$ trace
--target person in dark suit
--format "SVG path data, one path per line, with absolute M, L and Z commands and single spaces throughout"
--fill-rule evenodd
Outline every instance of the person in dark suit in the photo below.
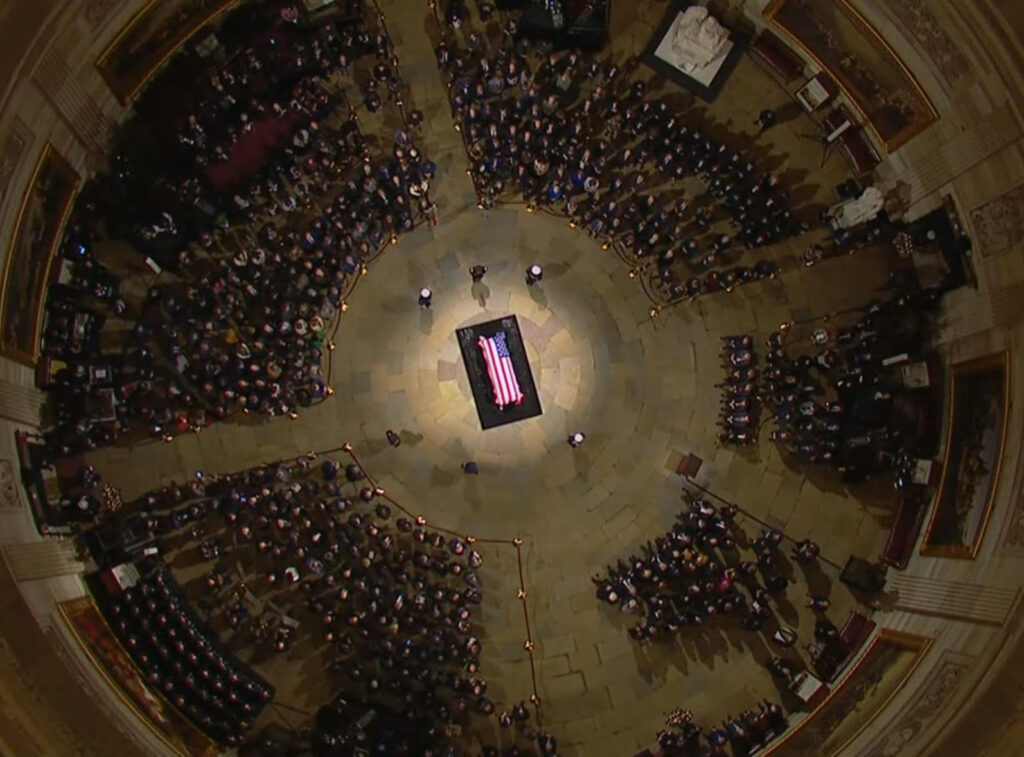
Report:
M 767 108 L 761 111 L 755 123 L 759 126 L 759 134 L 761 134 L 775 124 L 777 120 L 777 113 L 773 110 Z

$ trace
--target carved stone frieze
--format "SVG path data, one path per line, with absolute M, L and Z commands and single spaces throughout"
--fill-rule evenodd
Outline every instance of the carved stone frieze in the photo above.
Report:
M 83 12 L 82 17 L 86 25 L 91 32 L 95 32 L 101 27 L 111 14 L 115 7 L 123 3 L 125 0 L 91 0 L 83 4 Z
M 0 145 L 0 206 L 9 192 L 12 179 L 24 156 L 31 141 L 31 130 L 16 116 L 12 121 L 10 126 Z
M 1019 186 L 988 202 L 972 210 L 969 214 L 970 223 L 974 233 L 974 241 L 979 248 L 983 256 L 994 254 L 1014 247 L 1024 242 L 1024 186 Z
M 15 467 L 11 460 L 4 459 L 0 459 L 0 510 L 9 510 L 20 509 L 22 505 L 21 500 L 18 495 Z

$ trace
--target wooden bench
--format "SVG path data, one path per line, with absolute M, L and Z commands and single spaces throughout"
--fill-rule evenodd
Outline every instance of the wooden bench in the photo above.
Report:
M 849 657 L 853 656 L 867 640 L 875 627 L 876 623 L 866 616 L 856 611 L 852 611 L 840 631 L 840 638 L 849 650 Z
M 900 570 L 905 568 L 913 551 L 921 526 L 926 508 L 922 495 L 915 491 L 905 493 L 901 496 L 896 517 L 890 530 L 889 536 L 882 554 L 882 558 L 885 563 Z
M 804 66 L 802 59 L 798 56 L 774 34 L 764 29 L 750 44 L 749 51 L 752 57 L 787 84 L 801 77 Z
M 854 171 L 855 175 L 860 176 L 873 170 L 881 162 L 881 158 L 859 123 L 844 105 L 839 105 L 825 117 L 824 122 L 826 133 L 830 133 L 848 120 L 851 125 L 836 140 L 840 149 L 846 157 Z

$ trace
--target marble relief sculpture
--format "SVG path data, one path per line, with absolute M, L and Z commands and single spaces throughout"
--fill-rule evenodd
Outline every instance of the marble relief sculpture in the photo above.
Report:
M 729 33 L 703 6 L 695 5 L 689 7 L 677 20 L 672 35 L 672 51 L 676 57 L 676 65 L 688 73 L 705 66 L 716 58 L 728 41 Z

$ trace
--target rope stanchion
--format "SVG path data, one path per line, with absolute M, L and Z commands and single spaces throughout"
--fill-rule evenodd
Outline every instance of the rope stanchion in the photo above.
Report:
M 529 656 L 533 693 L 530 700 L 534 707 L 538 726 L 543 728 L 543 716 L 540 697 L 537 691 L 538 687 L 534 655 L 534 645 L 529 617 L 522 556 L 522 539 L 513 539 L 513 545 L 516 549 L 518 573 L 520 588 L 516 595 L 522 604 L 527 641 L 523 644 Z

